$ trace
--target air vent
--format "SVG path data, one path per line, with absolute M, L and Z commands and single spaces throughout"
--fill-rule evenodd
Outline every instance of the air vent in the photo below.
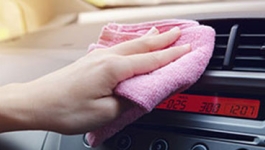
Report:
M 211 59 L 209 64 L 207 70 L 227 70 L 240 71 L 261 72 L 265 72 L 265 19 L 219 19 L 217 20 L 208 20 L 200 21 L 201 24 L 212 26 L 216 31 L 216 40 L 215 47 L 212 59 Z

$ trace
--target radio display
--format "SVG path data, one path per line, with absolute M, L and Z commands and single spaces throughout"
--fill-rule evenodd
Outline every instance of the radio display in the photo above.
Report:
M 213 96 L 193 95 L 189 94 L 175 94 L 166 99 L 156 106 L 157 109 L 162 109 L 167 110 L 178 111 L 189 112 L 206 114 L 217 115 L 236 117 L 246 118 L 250 118 L 254 119 L 258 117 L 258 114 L 260 106 L 260 101 L 256 99 L 234 98 L 223 97 Z

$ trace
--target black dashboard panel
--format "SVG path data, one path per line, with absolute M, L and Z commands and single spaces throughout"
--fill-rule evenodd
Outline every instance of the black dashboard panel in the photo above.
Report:
M 253 118 L 246 118 L 223 116 L 213 114 L 205 114 L 156 109 L 125 128 L 125 129 L 108 140 L 100 146 L 96 148 L 90 148 L 87 146 L 88 149 L 127 150 L 136 150 L 140 149 L 159 150 L 179 149 L 184 150 L 216 150 L 220 149 L 235 150 L 257 150 L 264 149 L 265 143 L 265 135 L 264 118 L 265 114 L 264 105 L 264 95 L 265 58 L 263 53 L 265 41 L 265 28 L 262 27 L 265 23 L 265 19 L 257 18 L 219 18 L 215 19 L 199 20 L 202 24 L 209 25 L 216 29 L 216 41 L 214 53 L 205 73 L 198 82 L 184 93 L 187 95 L 195 94 L 197 96 L 211 96 L 233 98 L 242 98 L 255 99 L 261 103 L 257 106 L 260 108 L 257 117 Z M 230 101 L 230 105 L 234 104 L 239 107 L 239 112 L 233 111 L 233 113 L 239 113 L 243 114 L 249 107 L 236 102 Z

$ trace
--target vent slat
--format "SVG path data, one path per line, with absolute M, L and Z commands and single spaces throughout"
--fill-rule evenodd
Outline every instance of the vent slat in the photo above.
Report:
M 228 38 L 229 36 L 229 34 L 218 34 L 217 33 L 216 38 Z
M 250 61 L 248 60 L 259 61 L 265 61 L 265 58 L 263 57 L 245 57 L 239 56 L 235 58 L 237 59 L 235 60 L 247 60 Z
M 211 58 L 218 59 L 224 59 L 224 56 L 221 55 L 219 56 L 216 55 Z
M 265 34 L 241 34 L 241 37 L 245 37 L 249 38 L 250 36 L 250 38 L 254 37 L 265 38 Z
M 243 67 L 245 68 L 241 67 L 242 68 L 238 67 L 234 67 L 234 69 L 232 70 L 238 71 L 242 71 L 255 72 L 265 72 L 265 68 L 251 68 Z
M 239 44 L 238 49 L 255 49 L 260 50 L 262 46 L 260 45 L 240 45 Z
M 217 44 L 216 43 L 215 48 L 226 49 L 227 47 L 227 45 L 223 45 L 219 44 L 221 45 Z
M 265 72 L 265 53 L 264 49 L 265 45 L 265 19 L 248 19 L 245 18 L 241 19 L 220 19 L 200 21 L 202 22 L 200 23 L 211 26 L 215 29 L 217 34 L 216 37 L 216 41 L 213 55 L 207 68 L 209 70 L 224 70 L 222 69 L 237 71 L 263 72 Z M 236 53 L 228 57 L 234 61 L 229 62 L 233 67 L 229 68 L 223 67 L 224 63 L 224 59 L 229 59 L 225 58 L 228 40 L 230 38 L 230 34 L 231 28 L 236 25 L 240 26 L 239 27 L 239 34 L 235 38 L 240 39 L 236 43 L 237 46 L 232 50 Z

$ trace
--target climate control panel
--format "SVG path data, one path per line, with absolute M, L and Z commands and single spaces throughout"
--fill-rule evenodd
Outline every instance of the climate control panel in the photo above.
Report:
M 254 146 L 250 144 L 242 144 L 234 142 L 216 139 L 207 137 L 190 135 L 176 132 L 163 130 L 162 133 L 159 128 L 155 129 L 155 128 L 150 129 L 138 127 L 130 126 L 106 141 L 101 145 L 97 147 L 93 148 L 88 146 L 85 138 L 83 138 L 84 142 L 84 146 L 88 150 L 176 150 L 234 150 L 264 150 L 264 146 Z

